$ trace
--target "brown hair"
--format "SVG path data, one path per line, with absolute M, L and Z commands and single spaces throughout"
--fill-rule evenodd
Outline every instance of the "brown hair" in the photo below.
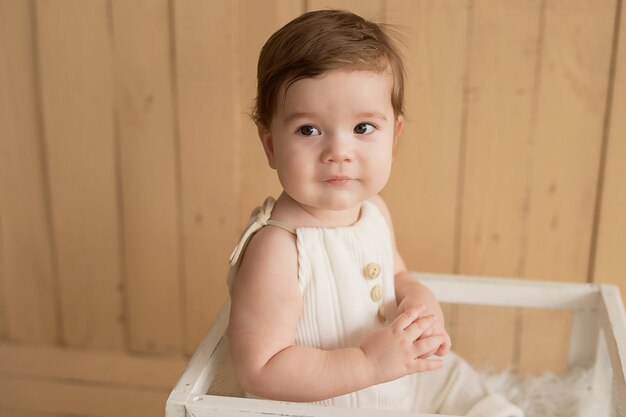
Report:
M 403 100 L 404 96 L 404 69 L 399 52 L 391 40 L 387 29 L 350 12 L 337 10 L 321 10 L 306 13 L 293 20 L 273 34 L 264 45 L 260 53 L 257 70 L 257 97 L 252 116 L 257 125 L 269 128 L 275 111 L 281 89 L 287 90 L 291 84 L 300 79 L 319 76 L 330 70 L 348 68 L 359 70 L 385 71 L 389 68 L 393 76 L 393 84 L 391 101 L 396 116 L 404 114 Z

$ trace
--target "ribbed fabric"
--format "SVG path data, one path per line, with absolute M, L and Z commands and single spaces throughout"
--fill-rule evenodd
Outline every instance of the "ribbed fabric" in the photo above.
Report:
M 376 206 L 364 201 L 358 222 L 350 226 L 333 228 L 296 227 L 299 269 L 298 274 L 299 285 L 303 298 L 303 308 L 295 339 L 296 344 L 327 350 L 358 346 L 369 332 L 390 323 L 396 314 L 392 244 L 390 231 L 384 218 Z M 360 391 L 318 402 L 324 405 L 437 413 L 478 417 L 522 417 L 523 413 L 501 397 L 489 394 L 477 373 L 453 352 L 445 356 L 446 365 L 440 370 L 412 375 L 390 382 L 370 387 Z M 262 209 L 256 209 L 248 226 L 235 250 L 243 253 L 248 240 L 256 230 L 272 222 L 268 220 L 274 202 L 267 199 Z M 374 278 L 366 278 L 366 267 L 373 263 L 380 265 L 380 275 Z M 231 278 L 235 275 L 240 259 L 239 252 L 231 260 Z M 373 301 L 371 293 L 374 286 L 382 287 L 381 300 Z M 379 310 L 382 304 L 386 314 L 386 321 L 379 319 Z
M 296 344 L 323 349 L 333 349 L 358 346 L 370 330 L 379 328 L 388 323 L 389 319 L 384 322 L 379 318 L 379 309 L 382 304 L 387 317 L 394 317 L 396 308 L 394 284 L 393 258 L 390 231 L 384 218 L 374 204 L 364 202 L 359 220 L 350 227 L 326 228 L 302 227 L 296 228 L 299 267 L 298 278 L 303 297 L 303 310 L 295 340 Z M 326 405 L 388 409 L 409 401 L 409 386 L 395 381 L 321 402 Z M 372 280 L 365 277 L 365 269 L 371 262 L 380 266 L 380 275 Z M 371 295 L 372 288 L 377 285 L 382 287 L 382 297 L 380 301 L 373 301 Z

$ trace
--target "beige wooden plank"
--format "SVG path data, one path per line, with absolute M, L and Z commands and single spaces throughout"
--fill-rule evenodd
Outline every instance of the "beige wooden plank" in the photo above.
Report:
M 307 0 L 307 11 L 322 9 L 334 9 L 347 10 L 359 15 L 363 18 L 377 22 L 383 22 L 385 19 L 385 1 L 381 0 Z
M 74 414 L 70 415 L 71 414 L 50 413 L 42 412 L 35 412 L 27 411 L 12 409 L 0 409 L 0 417 L 87 417 Z
M 587 277 L 596 197 L 612 42 L 615 5 L 614 0 L 572 2 L 563 0 L 550 2 L 546 10 L 540 71 L 541 87 L 536 110 L 536 131 L 533 138 L 533 171 L 529 203 L 528 248 L 525 264 L 525 276 L 585 283 Z M 524 312 L 520 338 L 520 368 L 536 372 L 542 363 L 546 346 L 536 342 L 546 337 L 547 329 L 530 327 L 533 322 L 542 321 L 566 334 L 569 323 L 566 316 L 546 316 L 541 318 L 532 312 Z M 564 365 L 555 363 L 555 371 Z
M 474 3 L 470 61 L 467 91 L 467 124 L 463 182 L 462 225 L 459 260 L 460 271 L 464 273 L 503 276 L 520 276 L 524 275 L 525 233 L 527 219 L 528 189 L 533 167 L 532 126 L 534 118 L 533 107 L 539 85 L 536 80 L 537 50 L 540 33 L 540 1 L 509 1 L 483 0 Z
M 616 53 L 615 71 L 612 94 L 612 101 L 609 108 L 610 114 L 605 164 L 603 168 L 604 176 L 601 198 L 594 267 L 592 273 L 593 282 L 614 284 L 620 286 L 622 299 L 626 300 L 626 218 L 623 213 L 626 206 L 626 116 L 626 60 L 626 8 L 622 3 L 621 12 L 621 26 L 618 41 L 618 49 Z
M 537 105 L 537 124 L 535 138 L 535 164 L 530 205 L 529 250 L 526 271 L 528 276 L 579 282 L 586 280 L 601 147 L 611 50 L 615 2 L 611 0 L 590 1 L 555 1 L 547 8 L 541 70 L 541 90 Z
M 0 5 L 0 98 L 0 219 L 0 284 L 2 291 L 3 335 L 15 341 L 54 343 L 58 336 L 58 312 L 56 306 L 56 283 L 53 249 L 51 245 L 46 186 L 43 161 L 44 153 L 40 136 L 37 106 L 37 80 L 33 34 L 32 3 L 19 0 L 1 0 Z
M 117 94 L 123 198 L 125 281 L 129 346 L 132 351 L 167 353 L 182 351 L 184 326 L 182 320 L 181 290 L 182 278 L 180 274 L 177 187 L 177 155 L 173 122 L 173 105 L 171 84 L 169 8 L 167 0 L 154 1 L 150 0 L 132 1 L 116 0 L 112 2 L 116 70 L 117 74 Z
M 533 149 L 532 142 L 534 114 L 533 109 L 539 86 L 536 74 L 538 56 L 537 47 L 540 39 L 541 1 L 512 1 L 482 0 L 473 3 L 469 62 L 466 91 L 467 120 L 466 124 L 461 223 L 458 268 L 461 273 L 503 276 L 523 276 L 526 242 L 528 191 L 533 165 Z M 491 356 L 496 367 L 511 365 L 515 359 L 518 314 L 512 309 L 497 309 L 478 307 L 460 307 L 455 322 L 459 331 L 456 335 L 456 348 L 471 361 L 480 365 Z M 468 328 L 472 329 L 472 336 L 467 335 Z M 501 330 L 494 333 L 494 327 Z
M 9 409 L 19 412 L 42 413 L 54 413 L 96 417 L 116 417 L 120 416 L 137 417 L 147 417 L 160 416 L 164 414 L 164 405 L 168 395 L 167 390 L 137 389 L 122 385 L 117 386 L 76 384 L 71 381 L 34 379 L 0 375 L 0 390 L 3 394 L 0 398 L 0 409 Z
M 240 138 L 237 150 L 237 168 L 240 173 L 239 184 L 239 205 L 237 230 L 241 230 L 246 223 L 252 209 L 261 204 L 266 196 L 271 195 L 277 198 L 282 190 L 276 174 L 269 166 L 258 137 L 256 127 L 249 117 L 256 95 L 256 68 L 260 50 L 271 34 L 304 11 L 304 2 L 289 0 L 270 0 L 261 2 L 253 0 L 239 0 L 237 29 L 239 41 L 237 51 L 238 67 L 240 72 L 238 90 L 240 103 L 236 113 L 238 133 Z
M 383 194 L 393 216 L 398 246 L 409 269 L 419 271 L 452 272 L 454 263 L 455 215 L 457 200 L 458 162 L 460 147 L 462 111 L 463 77 L 465 66 L 467 1 L 427 1 L 395 0 L 386 2 L 386 22 L 397 27 L 405 39 L 406 45 L 401 47 L 407 72 L 405 129 L 399 140 L 396 157 L 390 181 Z
M 8 201 L 3 196 L 5 187 L 3 178 L 8 177 L 1 169 L 7 166 L 7 162 L 2 160 L 2 165 L 0 165 L 0 340 L 6 340 L 8 331 L 7 302 L 6 292 L 4 282 L 7 279 L 4 264 L 5 264 L 4 257 L 3 239 L 2 212 L 3 212 L 2 201 Z M 8 36 L 4 34 L 0 38 L 0 87 L 5 91 L 9 91 L 6 85 L 9 78 L 7 67 L 7 62 L 10 62 L 6 52 L 6 42 L 2 41 L 16 35 Z M 12 104 L 5 98 L 10 96 L 7 94 L 0 98 L 0 131 L 3 135 L 7 135 L 8 127 L 9 123 L 16 124 L 11 120 L 10 111 Z M 5 11 L 8 5 L 14 7 L 12 4 L 6 4 L 6 2 L 0 2 L 0 9 L 3 13 L 0 17 L 7 16 L 12 12 Z M 0 148 L 0 155 L 8 155 L 8 152 L 4 151 Z M 1 27 L 5 30 L 8 27 L 6 23 Z M 4 145 L 0 142 L 0 147 Z M 12 20 L 16 20 L 14 16 Z M 17 13 L 19 14 L 19 8 Z
M 5 341 L 8 337 L 8 320 L 6 311 L 7 307 L 4 295 L 6 294 L 4 287 L 4 273 L 2 267 L 4 263 L 2 257 L 1 239 L 0 242 L 0 341 Z M 0 234 L 2 227 L 2 222 L 1 211 L 0 214 Z
M 47 346 L 36 346 L 5 344 L 0 344 L 0 375 L 9 375 L 34 378 L 68 380 L 89 384 L 125 385 L 131 387 L 145 387 L 168 390 L 174 385 L 182 373 L 188 361 L 182 357 L 169 357 L 133 355 L 117 352 L 59 348 Z
M 512 362 L 516 328 L 514 324 L 515 312 L 513 308 L 458 305 L 457 310 L 450 319 L 453 332 L 452 337 L 453 349 L 466 360 L 478 369 L 484 369 L 492 371 L 507 368 Z
M 192 353 L 226 298 L 227 292 L 225 285 L 229 255 L 237 235 L 237 191 L 239 174 L 235 159 L 238 145 L 238 74 L 235 47 L 237 40 L 237 10 L 235 2 L 210 2 L 196 1 L 174 2 L 176 66 L 180 145 L 180 162 L 182 177 L 182 207 L 185 284 L 184 301 L 187 335 L 184 346 L 188 353 Z
M 116 149 L 113 125 L 113 88 L 111 50 L 113 40 L 109 37 L 106 1 L 58 0 L 38 0 L 36 4 L 44 134 L 47 151 L 54 236 L 57 250 L 63 325 L 63 340 L 67 345 L 104 348 L 123 348 L 123 334 L 121 288 L 122 278 L 118 189 L 116 167 Z

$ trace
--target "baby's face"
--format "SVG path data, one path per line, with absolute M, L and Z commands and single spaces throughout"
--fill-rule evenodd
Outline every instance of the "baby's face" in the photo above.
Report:
M 288 195 L 302 205 L 317 209 L 336 210 L 353 209 L 365 200 L 380 192 L 388 180 L 391 169 L 397 133 L 401 127 L 402 118 L 395 119 L 391 101 L 392 77 L 390 73 L 358 70 L 334 70 L 320 77 L 300 79 L 291 85 L 284 96 L 284 103 L 279 97 L 279 103 L 269 131 L 259 130 L 271 166 L 276 169 L 283 188 Z

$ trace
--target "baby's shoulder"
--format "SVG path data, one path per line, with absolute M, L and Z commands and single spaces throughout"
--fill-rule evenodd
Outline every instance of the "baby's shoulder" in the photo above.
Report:
M 295 238 L 290 232 L 269 225 L 261 228 L 250 238 L 240 260 L 239 267 L 233 271 L 231 293 L 232 304 L 231 317 L 233 313 L 247 318 L 245 328 L 251 322 L 261 323 L 266 321 L 274 314 L 280 314 L 282 310 L 278 308 L 287 305 L 299 306 L 301 298 L 298 281 L 298 265 Z
M 245 255 L 247 256 L 252 253 L 264 257 L 270 257 L 274 258 L 296 253 L 296 235 L 282 228 L 270 225 L 266 225 L 256 232 L 250 239 Z
M 251 237 L 243 255 L 237 275 L 238 279 L 244 279 L 246 280 L 269 276 L 275 277 L 272 281 L 281 280 L 281 278 L 292 279 L 293 275 L 297 273 L 297 268 L 298 264 L 297 257 L 296 236 L 293 234 L 283 229 L 269 225 L 263 227 L 259 230 Z

